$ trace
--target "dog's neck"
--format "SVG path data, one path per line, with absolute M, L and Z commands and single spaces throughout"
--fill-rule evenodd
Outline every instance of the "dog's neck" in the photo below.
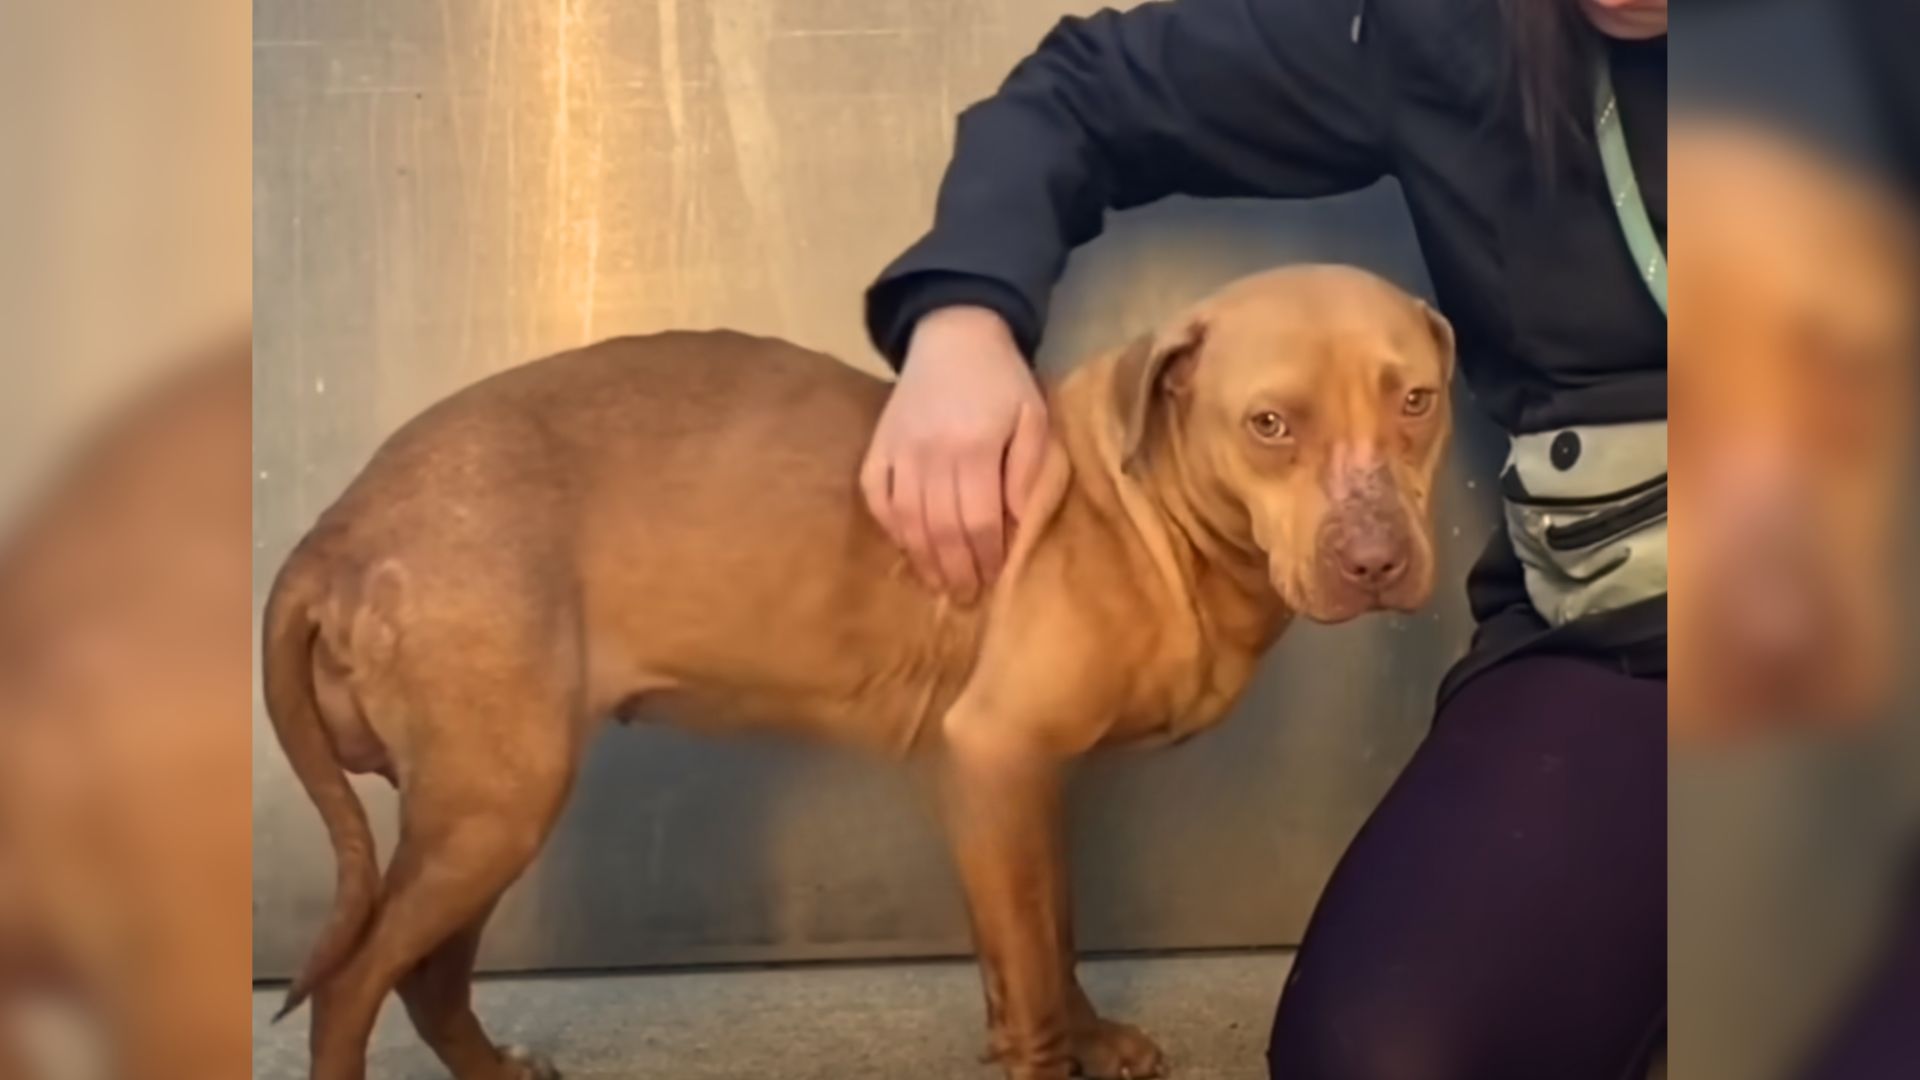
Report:
M 1072 464 L 1073 482 L 1068 498 L 1078 498 L 1120 535 L 1132 537 L 1162 573 L 1169 575 L 1197 601 L 1210 633 L 1222 633 L 1254 651 L 1263 650 L 1292 615 L 1271 584 L 1267 554 L 1256 545 L 1244 509 L 1209 482 L 1182 451 L 1182 441 L 1170 424 L 1161 428 L 1147 452 L 1129 468 L 1120 461 L 1117 421 L 1110 406 L 1111 357 L 1100 357 L 1081 366 L 1048 390 L 1049 397 L 1080 399 L 1052 410 L 1055 431 Z

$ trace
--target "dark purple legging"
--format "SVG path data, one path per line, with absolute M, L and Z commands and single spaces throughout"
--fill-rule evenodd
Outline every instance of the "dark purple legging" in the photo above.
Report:
M 1438 712 L 1433 729 L 1340 861 L 1308 925 L 1275 1018 L 1268 1058 L 1273 1080 L 1641 1080 L 1664 1038 L 1666 1007 L 1666 686 L 1663 680 L 1632 678 L 1593 662 L 1536 656 L 1510 661 L 1467 682 Z

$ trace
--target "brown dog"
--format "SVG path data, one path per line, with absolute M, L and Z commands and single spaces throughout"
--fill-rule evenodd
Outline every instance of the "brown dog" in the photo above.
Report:
M 887 384 L 788 344 L 727 333 L 675 333 L 609 342 L 498 374 L 433 407 L 397 433 L 290 556 L 267 603 L 265 697 L 282 745 L 326 821 L 340 862 L 335 911 L 288 1003 L 314 992 L 313 1076 L 357 1079 L 378 1004 L 396 984 L 421 1034 L 460 1080 L 542 1076 L 544 1068 L 496 1050 L 467 1004 L 475 942 L 495 901 L 540 849 L 598 724 L 658 701 L 689 726 L 797 732 L 935 763 L 983 969 L 993 1053 L 1019 1080 L 1157 1074 L 1161 1055 L 1139 1031 L 1099 1019 L 1075 979 L 1059 805 L 1064 766 L 1099 745 L 1171 743 L 1217 723 L 1293 613 L 1328 621 L 1423 604 L 1432 584 L 1429 492 L 1448 432 L 1452 331 L 1438 315 L 1378 277 L 1327 266 L 1276 271 L 1240 282 L 1129 347 L 1086 363 L 1049 392 L 1054 440 L 1003 575 L 984 605 L 960 610 L 921 586 L 860 505 L 859 460 L 888 392 Z M 384 773 L 401 789 L 402 837 L 381 888 L 370 831 L 341 768 Z

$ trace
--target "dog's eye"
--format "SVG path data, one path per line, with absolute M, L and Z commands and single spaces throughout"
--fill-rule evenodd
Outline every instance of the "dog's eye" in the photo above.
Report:
M 1424 415 L 1431 410 L 1438 395 L 1433 389 L 1419 388 L 1407 392 L 1403 400 L 1403 411 L 1405 415 L 1415 417 Z
M 1249 417 L 1248 423 L 1253 432 L 1263 440 L 1275 440 L 1286 436 L 1289 432 L 1286 422 L 1277 412 L 1270 410 L 1262 410 Z

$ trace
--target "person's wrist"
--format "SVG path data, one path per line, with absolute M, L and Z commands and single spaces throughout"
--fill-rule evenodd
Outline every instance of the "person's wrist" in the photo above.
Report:
M 950 356 L 975 362 L 1010 356 L 1017 363 L 1022 362 L 1010 327 L 999 313 L 987 307 L 961 304 L 939 308 L 924 315 L 916 322 L 909 347 L 908 360 Z

